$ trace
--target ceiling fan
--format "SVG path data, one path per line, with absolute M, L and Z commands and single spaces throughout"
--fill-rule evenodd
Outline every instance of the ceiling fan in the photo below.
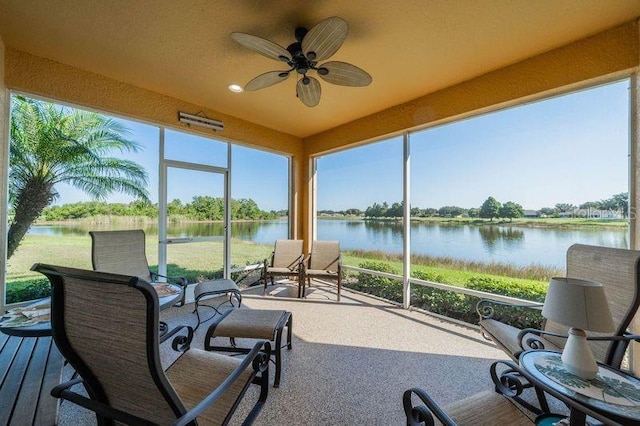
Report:
M 300 27 L 295 30 L 295 42 L 291 43 L 286 49 L 275 43 L 260 37 L 249 34 L 236 32 L 231 33 L 232 39 L 244 46 L 267 57 L 286 63 L 289 69 L 266 72 L 254 78 L 245 85 L 244 90 L 253 91 L 265 88 L 286 80 L 293 73 L 299 77 L 296 87 L 296 95 L 308 107 L 315 107 L 320 102 L 321 89 L 319 81 L 308 73 L 315 71 L 319 77 L 329 83 L 346 86 L 360 87 L 369 85 L 372 81 L 372 77 L 362 69 L 346 62 L 334 61 L 318 63 L 331 57 L 342 45 L 346 38 L 348 30 L 348 23 L 340 17 L 330 17 L 319 23 L 309 30 Z

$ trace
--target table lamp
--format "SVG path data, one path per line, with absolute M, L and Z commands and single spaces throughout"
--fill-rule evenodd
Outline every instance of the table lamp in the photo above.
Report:
M 544 317 L 560 324 L 570 327 L 569 336 L 561 356 L 564 366 L 570 373 L 587 380 L 594 379 L 598 371 L 598 367 L 586 338 L 585 330 L 599 332 L 614 332 L 614 326 L 603 286 L 599 283 L 585 280 L 570 278 L 557 278 L 553 277 L 550 281 L 542 312 Z

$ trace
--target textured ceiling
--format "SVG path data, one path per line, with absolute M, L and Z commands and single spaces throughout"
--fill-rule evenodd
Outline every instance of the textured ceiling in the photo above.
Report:
M 312 135 L 596 33 L 640 16 L 640 0 L 324 0 L 309 1 L 291 0 L 47 0 L 0 0 L 0 35 L 5 45 L 110 77 L 300 137 Z M 316 108 L 305 107 L 295 96 L 295 79 L 291 77 L 283 83 L 254 92 L 232 93 L 226 88 L 232 83 L 245 84 L 258 74 L 283 68 L 281 64 L 238 45 L 228 35 L 234 31 L 254 34 L 271 40 L 285 47 L 294 41 L 294 29 L 299 26 L 310 27 L 329 16 L 340 16 L 349 23 L 349 33 L 343 46 L 331 59 L 358 65 L 373 76 L 373 84 L 363 88 L 339 87 L 322 81 L 322 99 Z

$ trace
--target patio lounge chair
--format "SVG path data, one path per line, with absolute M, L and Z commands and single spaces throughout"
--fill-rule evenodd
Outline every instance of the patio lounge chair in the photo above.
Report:
M 158 337 L 159 308 L 157 295 L 151 285 L 137 277 L 118 275 L 40 264 L 36 264 L 32 269 L 45 274 L 52 284 L 52 331 L 55 342 L 61 353 L 82 378 L 69 381 L 52 389 L 53 396 L 71 401 L 96 413 L 98 424 L 113 424 L 112 420 L 126 424 L 165 424 L 196 425 L 196 420 L 203 424 L 227 424 L 250 384 L 254 383 L 260 385 L 258 400 L 248 414 L 245 424 L 250 424 L 260 411 L 267 397 L 270 344 L 265 341 L 258 341 L 244 359 L 189 348 L 193 332 L 190 326 L 178 329 L 171 347 L 184 353 L 164 371 L 160 362 L 159 344 L 176 333 L 167 334 L 162 340 Z M 88 396 L 74 392 L 71 388 L 79 383 L 85 386 Z M 186 337 L 179 334 L 186 331 Z
M 178 284 L 183 287 L 182 297 L 176 306 L 184 306 L 187 282 L 186 277 L 178 277 L 164 276 L 151 271 L 146 257 L 145 244 L 145 234 L 143 230 L 119 230 L 117 231 L 93 231 L 89 232 L 92 239 L 92 264 L 94 270 L 115 274 L 136 276 L 143 280 L 151 283 L 157 282 L 159 278 L 163 278 L 168 282 Z
M 337 282 L 337 301 L 340 301 L 341 293 L 341 286 L 342 266 L 339 241 L 313 241 L 311 252 L 305 262 L 304 276 L 308 285 L 311 286 L 311 278 L 324 278 L 335 279 Z M 303 285 L 302 295 L 305 296 L 305 289 Z
M 627 332 L 630 324 L 640 305 L 640 251 L 586 245 L 574 244 L 567 250 L 567 277 L 596 281 L 603 284 L 616 330 L 614 334 L 609 336 L 598 333 L 589 333 L 590 344 L 596 360 L 617 368 L 621 366 L 624 355 L 630 341 L 639 338 Z M 521 330 L 492 318 L 502 303 L 482 299 L 477 306 L 482 334 L 487 338 L 493 341 L 513 359 L 517 360 L 520 353 L 526 349 L 547 349 L 561 351 L 564 346 L 568 328 L 551 321 L 545 321 L 541 330 L 526 329 Z
M 298 297 L 301 297 L 302 291 L 304 284 L 302 267 L 302 263 L 304 258 L 302 250 L 303 244 L 303 240 L 277 240 L 273 251 L 269 258 L 264 260 L 264 266 L 262 275 L 262 279 L 264 284 L 264 292 L 266 295 L 268 280 L 270 280 L 272 285 L 274 284 L 274 277 L 281 276 L 291 277 L 293 276 L 298 279 Z

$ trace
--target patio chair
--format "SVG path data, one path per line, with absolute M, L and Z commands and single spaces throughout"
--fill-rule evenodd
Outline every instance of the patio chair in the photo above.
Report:
M 304 284 L 302 267 L 302 263 L 304 258 L 303 253 L 303 240 L 277 240 L 273 251 L 269 258 L 264 260 L 264 266 L 262 274 L 262 278 L 264 285 L 264 294 L 266 294 L 268 280 L 270 280 L 272 285 L 274 284 L 274 278 L 278 276 L 293 277 L 298 278 L 298 297 L 301 297 L 301 291 Z
M 55 342 L 63 356 L 79 374 L 81 378 L 63 383 L 53 389 L 52 395 L 75 403 L 96 413 L 98 424 L 166 424 L 195 425 L 197 421 L 203 424 L 227 424 L 250 385 L 254 383 L 260 386 L 260 393 L 245 422 L 250 425 L 260 411 L 267 397 L 270 343 L 262 340 L 257 342 L 244 359 L 189 348 L 193 333 L 192 328 L 184 326 L 160 339 L 158 335 L 159 309 L 157 294 L 149 283 L 134 277 L 41 264 L 35 264 L 32 269 L 45 274 L 52 284 L 52 331 Z M 173 349 L 182 351 L 181 355 L 164 372 L 161 363 L 159 344 L 175 334 Z M 75 392 L 71 388 L 78 384 L 83 384 L 88 396 Z
M 639 338 L 629 333 L 628 328 L 640 304 L 640 251 L 576 244 L 568 248 L 566 265 L 567 277 L 596 281 L 603 284 L 616 329 L 612 336 L 599 333 L 588 333 L 595 360 L 617 368 L 621 366 L 624 355 L 630 341 Z M 561 351 L 565 344 L 568 328 L 562 325 L 544 320 L 542 330 L 527 329 L 521 330 L 492 318 L 500 306 L 515 306 L 482 299 L 477 305 L 482 334 L 494 342 L 513 359 L 517 360 L 520 353 L 527 349 L 547 349 Z
M 311 252 L 305 261 L 304 276 L 309 287 L 313 278 L 324 278 L 335 279 L 337 282 L 337 300 L 339 303 L 341 296 L 342 266 L 339 241 L 313 241 Z M 306 287 L 302 287 L 302 295 L 305 296 Z
M 120 230 L 116 231 L 89 231 L 92 241 L 92 264 L 95 271 L 107 272 L 115 274 L 136 276 L 145 281 L 152 283 L 157 282 L 159 278 L 163 278 L 168 282 L 178 284 L 183 287 L 182 297 L 176 306 L 181 306 L 185 304 L 186 287 L 189 281 L 184 277 L 161 275 L 150 270 L 145 251 L 145 234 L 143 230 Z
M 403 405 L 407 426 L 432 426 L 437 423 L 446 426 L 485 426 L 502 425 L 519 426 L 541 424 L 553 424 L 567 417 L 570 413 L 560 414 L 552 413 L 542 390 L 536 388 L 536 399 L 523 396 L 523 391 L 531 386 L 529 373 L 511 361 L 495 361 L 490 368 L 490 374 L 496 391 L 484 391 L 456 401 L 442 408 L 425 389 L 417 387 L 406 390 L 403 394 Z M 579 398 L 573 398 L 550 388 L 549 392 L 561 402 L 572 412 L 584 413 L 602 423 L 596 424 L 617 424 L 606 417 L 581 403 Z

